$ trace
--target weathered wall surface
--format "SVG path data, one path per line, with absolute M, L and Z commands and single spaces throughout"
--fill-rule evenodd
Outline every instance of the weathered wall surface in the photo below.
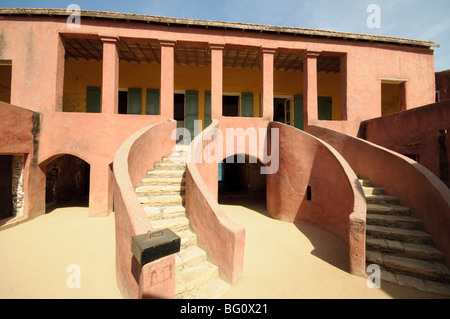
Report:
M 358 136 L 372 142 L 404 155 L 414 155 L 418 158 L 418 162 L 427 168 L 437 176 L 445 183 L 450 186 L 450 109 L 450 100 L 425 106 L 384 117 L 365 121 L 361 123 L 360 131 Z

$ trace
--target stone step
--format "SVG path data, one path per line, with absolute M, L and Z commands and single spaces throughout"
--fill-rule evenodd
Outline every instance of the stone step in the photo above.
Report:
M 190 145 L 188 144 L 177 144 L 176 143 L 175 148 L 174 148 L 171 150 L 178 151 L 187 151 L 189 149 Z
M 170 195 L 168 196 L 153 196 L 149 197 L 145 196 L 138 196 L 138 198 L 140 202 L 143 206 L 150 207 L 161 207 L 176 206 L 180 206 L 184 205 L 185 195 Z
M 364 186 L 371 187 L 372 185 L 371 181 L 367 179 L 363 179 L 361 178 L 358 180 L 360 184 L 364 187 Z
M 182 170 L 152 170 L 147 172 L 147 178 L 156 178 L 160 179 L 165 178 L 180 178 L 185 176 L 185 171 L 184 169 Z
M 163 186 L 180 185 L 184 186 L 186 182 L 186 181 L 185 177 L 181 177 L 163 178 L 154 177 L 150 178 L 146 178 L 142 179 L 142 186 Z
M 183 150 L 179 151 L 172 151 L 170 155 L 170 157 L 175 159 L 176 158 L 186 158 L 188 153 L 188 151 L 184 151 Z
M 185 294 L 182 298 L 185 299 L 218 299 L 221 297 L 229 290 L 231 286 L 220 278 L 216 278 L 212 280 L 195 290 Z
M 450 271 L 444 264 L 436 262 L 397 256 L 373 251 L 366 251 L 366 258 L 367 262 L 379 265 L 382 269 L 396 273 L 401 273 L 418 278 L 436 281 L 448 284 L 450 283 Z
M 144 207 L 144 209 L 147 215 L 148 218 L 152 220 L 161 219 L 173 218 L 182 217 L 186 217 L 186 212 L 184 207 L 182 206 L 169 206 L 167 207 Z
M 366 195 L 380 195 L 384 194 L 384 189 L 380 187 L 366 186 L 362 186 L 363 190 Z
M 432 240 L 431 236 L 427 233 L 423 231 L 419 230 L 403 229 L 398 228 L 381 226 L 373 225 L 366 225 L 366 235 L 376 238 L 380 238 L 399 241 L 412 243 L 423 244 L 432 244 Z
M 206 284 L 214 278 L 218 278 L 218 267 L 206 260 L 201 263 L 193 267 L 184 268 L 176 274 L 176 278 L 175 293 L 176 298 L 184 298 L 184 295 L 193 292 L 193 290 L 202 286 Z
M 163 157 L 163 163 L 180 164 L 184 164 L 186 163 L 186 159 L 187 158 L 178 156 L 179 157 Z
M 165 196 L 170 195 L 177 195 L 184 194 L 185 190 L 185 185 L 172 185 L 168 186 L 140 186 L 135 189 L 135 193 L 136 192 L 138 196 L 157 196 L 161 195 Z
M 177 231 L 176 234 L 180 237 L 181 241 L 181 249 L 185 249 L 193 245 L 197 245 L 197 235 L 189 229 L 185 229 L 181 231 Z
M 384 226 L 389 227 L 393 227 L 405 229 L 412 229 L 423 230 L 423 226 L 422 222 L 418 219 L 410 216 L 399 215 L 377 214 L 367 214 L 367 224 L 374 225 Z
M 176 267 L 177 271 L 180 271 L 185 268 L 189 267 L 193 267 L 198 264 L 204 261 L 207 257 L 206 252 L 202 249 L 195 245 L 196 246 L 191 246 L 187 248 L 180 250 L 180 252 L 176 254 Z
M 181 164 L 173 163 L 164 163 L 159 162 L 161 163 L 155 163 L 154 166 L 154 170 L 173 171 L 171 170 L 176 171 L 185 170 L 186 166 L 186 164 L 185 163 Z
M 398 204 L 398 198 L 394 196 L 392 196 L 381 194 L 365 194 L 366 200 L 367 203 L 378 204 Z
M 388 205 L 384 205 L 371 203 L 367 203 L 367 214 L 378 214 L 397 215 L 401 215 L 406 216 L 410 215 L 410 211 L 409 208 L 401 206 L 402 205 L 394 205 L 392 204 Z
M 390 272 L 384 269 L 381 273 L 381 279 L 388 282 L 391 282 L 398 285 L 403 286 L 414 288 L 419 290 L 442 295 L 445 296 L 450 296 L 450 285 L 441 282 L 433 281 L 402 274 Z
M 163 219 L 154 220 L 150 223 L 155 230 L 155 231 L 163 229 L 168 228 L 174 232 L 180 232 L 189 229 L 189 219 L 185 217 L 177 217 L 179 218 Z
M 374 238 L 367 235 L 366 242 L 366 246 L 368 250 L 389 253 L 394 255 L 406 257 L 426 260 L 430 260 L 438 262 L 444 262 L 444 254 L 434 247 L 430 245 L 418 244 L 396 241 L 379 238 Z

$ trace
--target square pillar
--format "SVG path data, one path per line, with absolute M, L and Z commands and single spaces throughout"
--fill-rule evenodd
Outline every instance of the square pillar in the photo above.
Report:
M 160 99 L 161 115 L 163 120 L 170 119 L 174 119 L 174 50 L 176 43 L 175 41 L 160 40 L 161 50 L 161 78 Z
M 308 125 L 317 124 L 318 120 L 318 101 L 317 78 L 317 59 L 321 52 L 315 51 L 306 51 L 303 57 L 303 67 L 304 105 L 304 125 L 305 129 Z
M 274 85 L 274 55 L 277 49 L 273 48 L 260 48 L 261 60 L 261 112 L 260 116 L 266 120 L 273 121 L 273 115 Z
M 118 95 L 119 73 L 119 59 L 117 47 L 118 43 L 118 39 L 115 37 L 102 37 L 101 39 L 103 43 L 103 57 L 102 80 L 102 108 L 101 112 L 109 114 L 118 114 Z
M 218 119 L 222 117 L 222 112 L 223 104 L 222 106 L 223 96 L 223 51 L 225 46 L 222 44 L 210 44 L 209 46 L 211 53 L 211 119 Z

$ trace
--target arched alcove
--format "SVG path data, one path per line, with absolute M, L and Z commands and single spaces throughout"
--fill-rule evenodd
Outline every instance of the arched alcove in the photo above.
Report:
M 87 207 L 89 203 L 90 166 L 86 161 L 76 156 L 68 154 L 62 154 L 54 157 L 41 164 L 41 168 L 46 175 L 45 200 L 47 213 L 57 207 L 72 205 Z

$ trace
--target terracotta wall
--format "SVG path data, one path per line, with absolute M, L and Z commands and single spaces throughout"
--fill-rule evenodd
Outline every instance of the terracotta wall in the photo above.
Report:
M 418 156 L 417 161 L 431 171 L 450 187 L 450 100 L 439 103 L 432 104 L 384 117 L 365 121 L 361 123 L 361 127 L 358 136 L 372 142 L 404 155 L 413 155 Z
M 412 216 L 422 220 L 426 231 L 431 234 L 436 247 L 444 253 L 447 265 L 450 265 L 450 189 L 426 168 L 412 160 L 399 154 L 377 145 L 336 131 L 316 126 L 311 126 L 308 131 L 315 136 L 328 143 L 340 153 L 350 165 L 352 169 L 362 177 L 371 180 L 373 184 L 384 188 L 388 194 L 398 197 L 401 204 L 410 208 Z

